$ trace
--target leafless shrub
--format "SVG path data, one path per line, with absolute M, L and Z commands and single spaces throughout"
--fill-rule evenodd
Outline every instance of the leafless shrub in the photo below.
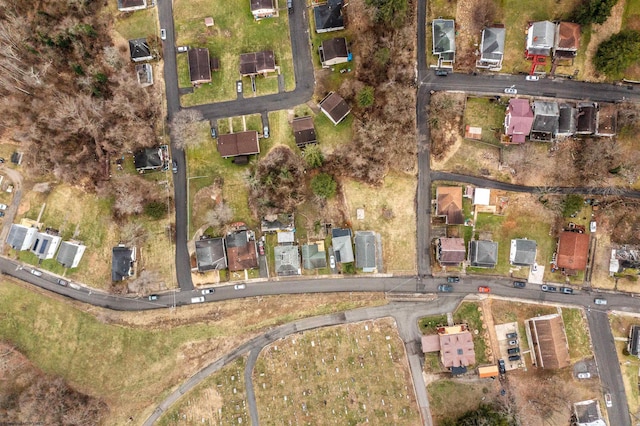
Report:
M 171 122 L 171 135 L 175 148 L 182 149 L 195 144 L 199 142 L 199 137 L 198 127 L 193 124 L 203 120 L 203 116 L 199 111 L 192 109 L 183 109 L 174 115 Z

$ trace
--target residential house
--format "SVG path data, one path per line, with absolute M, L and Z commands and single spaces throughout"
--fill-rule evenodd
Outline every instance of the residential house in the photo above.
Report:
M 526 137 L 530 134 L 534 118 L 533 112 L 527 99 L 512 98 L 509 102 L 506 112 L 504 125 L 505 129 L 505 133 L 509 138 L 511 144 L 520 144 L 525 142 Z
M 302 264 L 305 269 L 318 269 L 327 267 L 327 261 L 325 248 L 324 241 L 322 240 L 316 242 L 304 245 L 301 246 L 302 258 Z
M 559 125 L 559 108 L 557 102 L 534 101 L 533 107 L 534 119 L 531 129 L 530 138 L 532 140 L 549 142 L 555 139 Z
M 35 254 L 40 260 L 52 259 L 54 256 L 61 242 L 61 238 L 55 230 L 48 229 L 44 232 L 39 232 L 35 235 L 33 244 L 30 251 Z
M 117 4 L 118 10 L 124 12 L 128 12 L 145 9 L 147 6 L 147 0 L 117 0 Z
M 319 104 L 319 106 L 322 111 L 331 121 L 335 125 L 339 124 L 346 116 L 350 113 L 351 109 L 344 99 L 334 92 L 330 92 Z
M 322 42 L 318 49 L 322 68 L 330 68 L 330 67 L 341 63 L 345 63 L 351 60 L 351 55 L 348 49 L 346 38 L 342 37 L 338 38 L 333 38 Z
M 336 262 L 339 263 L 349 263 L 354 261 L 354 255 L 353 250 L 351 229 L 333 228 L 332 231 L 332 244 Z
M 274 247 L 275 269 L 278 276 L 284 276 L 301 275 L 300 261 L 300 257 L 297 245 L 279 245 Z
M 138 172 L 154 171 L 166 168 L 169 160 L 166 146 L 159 146 L 161 147 L 145 148 L 134 154 L 134 163 L 135 167 Z
M 610 103 L 600 103 L 598 107 L 597 120 L 597 125 L 596 136 L 603 136 L 612 137 L 616 135 L 617 127 L 617 105 Z
M 606 426 L 607 424 L 602 418 L 600 407 L 597 400 L 587 400 L 579 402 L 573 404 L 574 410 L 575 423 L 572 423 L 576 426 Z
M 560 234 L 558 245 L 556 265 L 562 269 L 566 275 L 572 275 L 579 271 L 583 271 L 587 268 L 590 240 L 587 234 L 576 232 L 565 231 Z
M 225 158 L 258 154 L 260 151 L 258 135 L 257 131 L 245 131 L 236 133 L 219 135 L 217 141 L 217 147 L 218 151 L 223 158 Z
M 559 59 L 574 59 L 580 46 L 580 33 L 581 35 L 580 25 L 576 23 L 566 22 L 560 22 L 556 24 L 556 28 L 554 50 L 554 58 Z
M 188 64 L 191 84 L 196 85 L 211 82 L 211 67 L 209 50 L 206 48 L 190 48 L 188 51 Z
M 310 116 L 305 116 L 303 117 L 294 118 L 292 122 L 292 127 L 295 140 L 298 147 L 302 149 L 307 145 L 317 143 L 317 138 L 314 126 L 313 118 Z
M 377 267 L 376 256 L 377 252 L 376 247 L 376 234 L 371 231 L 355 231 L 355 246 L 356 268 L 361 269 L 365 272 L 377 272 Z
M 506 31 L 504 27 L 497 27 L 493 28 L 485 28 L 482 32 L 480 51 L 481 56 L 479 60 L 476 61 L 476 68 L 487 69 L 493 71 L 500 71 L 502 67 L 502 63 L 505 45 L 505 35 Z
M 64 268 L 76 268 L 79 264 L 86 249 L 86 246 L 78 242 L 72 241 L 62 241 L 56 257 L 57 262 L 61 264 Z
M 559 103 L 559 109 L 558 130 L 556 134 L 557 137 L 566 137 L 575 134 L 576 130 L 577 114 L 577 110 L 573 105 L 566 103 Z
M 526 52 L 528 57 L 536 55 L 543 56 L 551 56 L 551 52 L 554 47 L 556 27 L 551 21 L 539 21 L 531 24 L 527 31 Z
M 264 216 L 261 222 L 261 233 L 270 233 L 284 231 L 294 231 L 295 229 L 294 214 L 290 213 L 286 213 L 282 214 L 272 214 Z
M 467 367 L 475 364 L 476 360 L 472 335 L 465 324 L 439 327 L 437 335 L 428 335 L 422 336 L 422 349 L 424 353 L 440 351 L 441 363 L 451 371 L 453 375 L 466 373 Z
M 220 237 L 214 238 L 204 236 L 195 242 L 197 268 L 199 272 L 204 272 L 212 270 L 222 270 L 226 269 L 228 265 L 225 244 L 225 239 Z
M 38 229 L 34 227 L 31 227 L 19 224 L 12 224 L 8 234 L 6 242 L 12 249 L 20 251 L 27 250 L 31 249 L 34 240 L 37 233 L 38 233 Z
M 150 48 L 147 42 L 146 38 L 135 39 L 129 40 L 130 59 L 134 62 L 141 62 L 148 61 L 153 59 L 153 55 L 151 53 Z
M 438 238 L 437 255 L 437 259 L 442 266 L 457 266 L 466 260 L 466 252 L 464 240 L 463 238 Z
M 436 188 L 436 215 L 442 217 L 446 217 L 446 223 L 450 225 L 455 225 L 464 224 L 464 216 L 462 210 L 462 188 L 458 186 L 442 186 Z
M 627 351 L 632 355 L 636 356 L 640 358 L 640 325 L 633 325 L 630 327 L 629 338 L 627 345 Z
M 266 76 L 268 72 L 276 72 L 275 57 L 273 51 L 262 51 L 243 54 L 240 55 L 240 74 L 243 76 L 254 76 L 260 74 Z
M 578 111 L 577 118 L 577 125 L 576 134 L 583 135 L 590 135 L 596 133 L 597 123 L 597 113 L 598 107 L 597 103 L 591 102 L 581 102 L 577 104 Z
M 496 242 L 485 240 L 471 240 L 469 244 L 469 257 L 470 265 L 474 267 L 491 268 L 495 268 L 497 263 L 498 251 L 498 243 Z
M 134 264 L 136 260 L 136 247 L 129 248 L 122 244 L 112 248 L 112 281 L 116 282 L 125 280 L 134 275 Z
M 146 63 L 142 64 L 135 64 L 135 70 L 138 82 L 142 87 L 147 87 L 154 84 L 153 75 L 153 68 L 151 64 Z
M 490 205 L 490 189 L 484 188 L 475 188 L 473 192 L 473 205 L 488 206 Z
M 530 266 L 534 265 L 536 261 L 537 245 L 535 241 L 526 239 L 511 239 L 510 256 L 510 264 L 518 266 Z
M 271 17 L 277 14 L 277 10 L 274 4 L 274 0 L 250 0 L 250 6 L 251 12 L 256 20 L 258 20 Z
M 532 350 L 534 357 L 534 363 L 538 368 L 554 369 L 558 369 L 566 367 L 570 365 L 570 361 L 567 338 L 565 332 L 562 318 L 558 313 L 531 318 L 525 321 L 525 326 L 529 329 L 527 334 L 531 336 Z
M 228 233 L 225 238 L 227 250 L 228 267 L 230 272 L 241 271 L 258 267 L 258 262 L 257 251 L 254 233 L 246 230 L 242 230 L 234 232 Z
M 326 32 L 342 30 L 345 28 L 344 23 L 344 19 L 342 13 L 343 0 L 327 0 L 325 3 L 315 6 L 313 10 L 314 14 L 315 28 L 317 33 L 321 33 Z
M 438 58 L 438 67 L 453 67 L 453 63 L 455 62 L 455 24 L 454 20 L 448 19 L 436 19 L 432 21 L 432 39 L 433 43 L 432 50 L 433 55 Z

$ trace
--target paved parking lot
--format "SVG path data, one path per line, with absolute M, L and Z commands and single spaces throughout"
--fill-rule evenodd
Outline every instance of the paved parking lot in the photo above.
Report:
M 524 336 L 520 336 L 518 329 L 518 322 L 513 322 L 509 323 L 495 325 L 495 329 L 498 342 L 499 350 L 498 359 L 504 359 L 505 365 L 507 371 L 517 369 L 523 364 L 522 361 L 511 362 L 509 359 L 508 348 L 519 347 L 520 339 Z M 509 339 L 505 336 L 510 333 L 517 333 L 518 346 L 509 345 L 508 342 L 515 339 Z M 522 357 L 522 353 L 518 354 Z

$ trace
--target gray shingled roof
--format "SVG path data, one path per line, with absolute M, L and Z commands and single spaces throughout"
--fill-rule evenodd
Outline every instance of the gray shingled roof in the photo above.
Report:
M 280 276 L 300 275 L 300 258 L 297 245 L 287 245 L 285 246 L 275 246 L 274 249 L 275 265 L 276 273 Z
M 84 252 L 86 248 L 84 245 L 66 241 L 62 241 L 59 249 L 57 255 L 56 259 L 60 264 L 66 268 L 71 268 L 76 267 Z
M 376 269 L 376 242 L 375 233 L 371 231 L 355 231 L 355 238 L 356 267 L 370 272 Z
M 354 261 L 353 247 L 351 239 L 351 230 L 347 229 L 333 228 L 332 231 L 332 245 L 334 250 L 336 262 L 341 263 L 348 263 Z
M 196 252 L 196 256 L 198 271 L 202 272 L 212 270 L 221 270 L 227 268 L 227 260 L 225 248 L 225 243 L 223 238 L 206 238 L 195 241 Z
M 477 241 L 473 239 L 470 243 L 469 252 L 469 257 L 471 264 L 471 266 L 492 268 L 496 266 L 497 262 L 498 248 L 497 242 L 481 240 Z

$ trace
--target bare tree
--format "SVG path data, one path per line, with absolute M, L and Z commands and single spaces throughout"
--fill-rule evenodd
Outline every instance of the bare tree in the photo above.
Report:
M 183 149 L 187 147 L 198 143 L 200 134 L 195 123 L 203 120 L 203 116 L 199 111 L 192 109 L 183 109 L 174 115 L 171 122 L 171 135 L 174 146 L 179 149 Z
M 480 0 L 475 3 L 475 8 L 473 12 L 473 20 L 474 32 L 479 33 L 486 27 L 494 23 L 496 18 L 497 10 L 496 3 L 492 0 Z
M 214 228 L 220 228 L 231 221 L 235 212 L 231 209 L 226 203 L 222 202 L 217 204 L 214 208 L 208 211 L 205 216 L 206 223 L 210 226 Z

